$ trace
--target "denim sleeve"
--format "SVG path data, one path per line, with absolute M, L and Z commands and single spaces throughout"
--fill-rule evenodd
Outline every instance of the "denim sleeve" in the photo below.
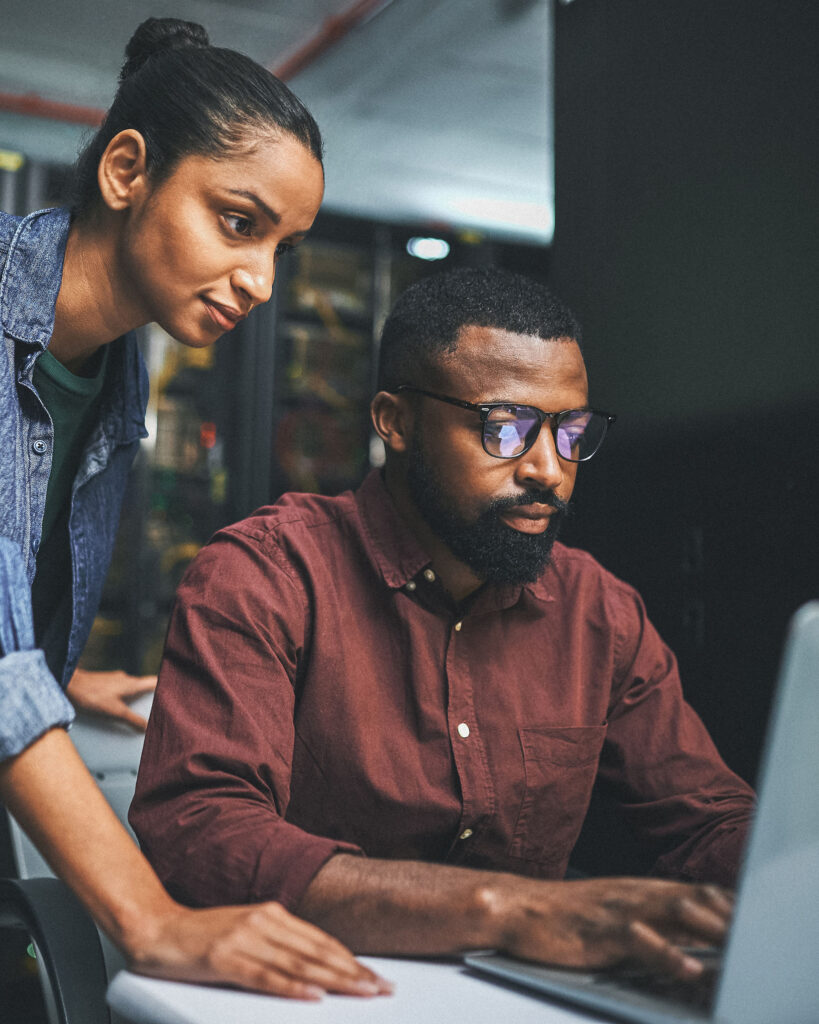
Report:
M 49 670 L 42 651 L 35 649 L 30 590 L 20 552 L 14 543 L 0 536 L 0 762 L 17 754 L 53 726 L 67 726 L 74 718 L 73 708 Z

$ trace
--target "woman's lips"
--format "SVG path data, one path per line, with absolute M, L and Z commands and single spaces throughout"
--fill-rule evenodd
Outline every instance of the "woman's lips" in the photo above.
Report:
M 499 513 L 499 517 L 506 525 L 523 533 L 532 534 L 538 534 L 544 532 L 548 527 L 551 516 L 554 510 L 545 506 L 534 506 L 530 505 L 510 508 Z
M 209 300 L 203 300 L 205 306 L 213 322 L 225 332 L 234 328 L 240 320 L 244 319 L 244 314 L 239 313 L 235 313 Z

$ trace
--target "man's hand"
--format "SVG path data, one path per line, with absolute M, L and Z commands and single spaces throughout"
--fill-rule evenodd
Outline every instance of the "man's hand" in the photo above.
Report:
M 279 903 L 270 902 L 247 907 L 233 907 L 202 910 L 188 910 L 177 905 L 163 920 L 160 927 L 145 935 L 138 949 L 131 948 L 131 969 L 148 975 L 202 983 L 228 984 L 251 990 L 287 997 L 311 1000 L 319 999 L 327 992 L 361 996 L 385 995 L 392 993 L 392 986 L 356 960 L 344 946 L 312 925 L 290 914 Z
M 518 892 L 513 882 L 505 892 L 492 886 L 486 896 L 492 913 L 498 917 L 503 932 L 501 946 L 505 951 L 522 958 L 566 966 L 596 968 L 631 962 L 680 978 L 693 978 L 702 972 L 702 962 L 684 952 L 686 947 L 720 945 L 724 942 L 733 906 L 731 895 L 718 887 L 652 879 L 628 878 L 605 878 L 557 883 L 524 883 Z
M 147 727 L 147 720 L 132 710 L 126 700 L 155 690 L 157 676 L 134 677 L 122 671 L 89 671 L 77 668 L 72 676 L 67 689 L 67 695 L 77 710 L 113 718 L 124 722 L 143 733 Z

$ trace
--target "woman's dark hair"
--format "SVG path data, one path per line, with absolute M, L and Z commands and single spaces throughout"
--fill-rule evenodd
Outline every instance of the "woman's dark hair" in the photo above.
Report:
M 383 327 L 380 344 L 377 386 L 379 390 L 392 390 L 404 384 L 429 387 L 440 356 L 456 351 L 460 329 L 467 326 L 489 327 L 520 334 L 538 336 L 546 341 L 567 338 L 581 344 L 581 327 L 569 308 L 543 285 L 523 275 L 495 267 L 481 268 L 461 268 L 428 276 L 410 286 L 396 301 Z
M 298 139 L 321 163 L 323 142 L 317 125 L 309 111 L 284 83 L 249 57 L 235 51 L 211 46 L 205 29 L 198 24 L 170 18 L 149 18 L 136 29 L 126 48 L 118 91 L 101 127 L 79 156 L 74 173 L 72 213 L 79 218 L 88 213 L 99 200 L 97 173 L 99 161 L 109 141 L 127 127 L 140 131 L 146 142 L 148 174 L 155 185 L 168 176 L 181 158 L 192 154 L 216 157 L 227 155 L 260 132 L 275 130 Z

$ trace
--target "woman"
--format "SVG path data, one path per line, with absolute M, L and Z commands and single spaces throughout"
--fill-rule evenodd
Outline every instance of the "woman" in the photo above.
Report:
M 70 885 L 137 970 L 158 976 L 227 983 L 294 997 L 315 998 L 325 990 L 373 995 L 388 988 L 337 942 L 273 903 L 202 911 L 183 908 L 168 895 L 103 798 L 64 732 L 74 713 L 63 692 L 90 629 L 112 548 L 126 476 L 144 430 L 147 378 L 132 331 L 152 320 L 185 345 L 208 346 L 270 297 L 277 259 L 307 234 L 324 193 L 320 135 L 311 115 L 280 81 L 242 54 L 210 47 L 202 27 L 172 19 L 150 19 L 138 28 L 127 47 L 119 90 L 103 125 L 79 159 L 73 209 L 46 211 L 21 219 L 0 214 L 0 316 L 5 342 L 0 373 L 0 594 L 0 796 L 62 878 Z

